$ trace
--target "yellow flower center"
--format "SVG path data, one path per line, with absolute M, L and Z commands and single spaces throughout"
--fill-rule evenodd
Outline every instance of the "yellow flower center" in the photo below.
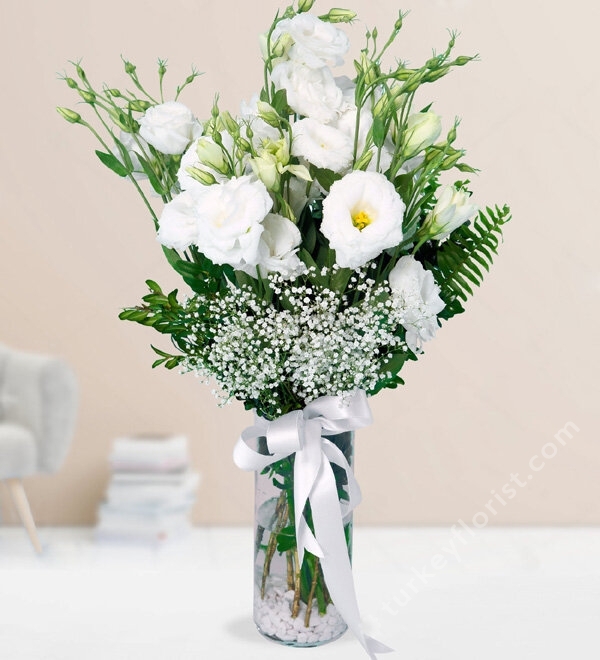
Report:
M 372 223 L 373 220 L 366 211 L 359 211 L 358 213 L 352 214 L 352 219 L 353 225 L 361 231 L 367 226 Z

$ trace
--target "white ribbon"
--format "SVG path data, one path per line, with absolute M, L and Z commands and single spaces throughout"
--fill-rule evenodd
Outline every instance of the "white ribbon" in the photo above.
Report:
M 375 654 L 391 652 L 390 648 L 363 633 L 344 530 L 343 517 L 334 474 L 330 464 L 334 463 L 344 469 L 347 475 L 349 500 L 344 510 L 346 515 L 361 502 L 361 493 L 351 467 L 340 449 L 324 437 L 358 429 L 372 423 L 372 417 L 365 392 L 360 390 L 347 400 L 332 396 L 321 397 L 311 402 L 302 410 L 291 412 L 272 421 L 257 417 L 254 425 L 244 430 L 234 449 L 234 461 L 241 469 L 249 471 L 262 471 L 265 467 L 294 454 L 294 500 L 296 536 L 300 566 L 306 550 L 319 557 L 327 587 L 335 607 L 362 645 L 372 660 L 376 660 Z M 262 454 L 252 448 L 259 437 L 265 437 L 270 455 Z M 310 502 L 314 529 L 313 535 L 303 514 L 307 501 Z

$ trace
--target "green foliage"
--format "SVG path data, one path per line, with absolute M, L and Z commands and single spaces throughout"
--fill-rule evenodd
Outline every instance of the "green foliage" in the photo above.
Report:
M 447 307 L 438 316 L 443 319 L 448 319 L 463 311 L 462 303 L 473 293 L 473 287 L 481 284 L 484 274 L 490 268 L 502 237 L 502 228 L 511 218 L 510 209 L 506 205 L 502 207 L 497 206 L 493 209 L 489 207 L 482 211 L 472 224 L 466 224 L 456 229 L 444 243 L 435 251 L 431 250 L 425 256 L 426 266 L 432 270 L 435 278 L 441 289 L 440 294 Z
M 385 388 L 390 389 L 395 389 L 400 385 L 404 385 L 404 380 L 398 374 L 404 365 L 408 360 L 417 360 L 416 356 L 411 352 L 407 351 L 394 351 L 385 356 L 389 361 L 382 363 L 382 369 L 389 373 L 388 377 L 381 379 L 373 390 L 369 392 L 369 396 L 373 396 Z
M 165 295 L 160 286 L 152 280 L 146 280 L 150 292 L 142 298 L 144 304 L 133 308 L 126 308 L 119 315 L 120 319 L 138 323 L 142 325 L 151 327 L 162 334 L 170 335 L 174 344 L 182 351 L 184 347 L 183 339 L 187 336 L 189 330 L 183 319 L 184 309 L 177 300 L 177 289 Z M 152 363 L 153 368 L 163 365 L 168 369 L 172 369 L 180 365 L 185 358 L 184 354 L 176 355 L 170 354 L 152 346 L 153 351 L 160 357 Z
M 105 153 L 99 150 L 95 150 L 96 154 L 102 163 L 108 168 L 114 172 L 121 177 L 126 177 L 129 173 L 127 168 L 114 156 L 114 154 Z
M 296 542 L 295 529 L 293 525 L 291 525 L 281 529 L 277 535 L 277 550 L 280 554 L 296 547 Z
M 233 268 L 227 265 L 219 265 L 215 264 L 209 259 L 199 252 L 196 248 L 192 247 L 190 251 L 193 260 L 174 259 L 171 264 L 193 291 L 200 294 L 215 294 L 226 287 L 226 280 L 235 281 Z

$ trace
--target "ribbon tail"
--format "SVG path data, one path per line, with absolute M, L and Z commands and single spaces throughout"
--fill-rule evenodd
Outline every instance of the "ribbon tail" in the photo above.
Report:
M 371 637 L 365 634 L 364 636 L 366 643 L 366 649 L 368 653 L 374 655 L 374 654 L 391 653 L 395 651 L 394 649 Z
M 304 509 L 314 485 L 322 468 L 323 456 L 320 446 L 321 441 L 320 434 L 320 426 L 311 421 L 307 423 L 304 447 L 295 453 L 294 466 L 294 502 L 295 524 L 300 567 L 306 550 L 319 557 L 323 557 L 323 551 L 304 518 Z
M 324 460 L 317 481 L 314 486 L 310 498 L 315 534 L 324 552 L 321 564 L 326 584 L 336 609 L 359 641 L 372 660 L 376 660 L 375 654 L 391 652 L 390 648 L 374 639 L 366 636 L 363 632 L 343 525 L 334 474 L 328 461 Z

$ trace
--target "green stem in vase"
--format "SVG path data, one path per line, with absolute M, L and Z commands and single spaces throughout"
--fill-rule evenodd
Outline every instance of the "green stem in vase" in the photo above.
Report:
M 312 579 L 310 590 L 308 595 L 307 604 L 307 608 L 304 623 L 305 627 L 308 628 L 310 624 L 311 612 L 317 584 L 317 580 L 319 575 L 319 569 L 320 563 L 318 557 L 314 557 Z
M 294 558 L 296 566 L 296 570 L 294 586 L 294 596 L 291 615 L 294 619 L 298 617 L 300 605 L 301 595 L 301 570 L 297 548 L 294 548 Z
M 286 553 L 287 563 L 287 587 L 289 591 L 294 589 L 294 561 L 293 552 L 289 549 Z
M 267 547 L 261 585 L 261 598 L 265 599 L 266 583 L 270 572 L 271 562 L 277 547 L 277 535 L 285 525 L 287 518 L 287 501 L 285 491 L 283 491 L 279 497 L 276 506 L 276 520 L 275 529 L 271 531 L 269 542 Z

